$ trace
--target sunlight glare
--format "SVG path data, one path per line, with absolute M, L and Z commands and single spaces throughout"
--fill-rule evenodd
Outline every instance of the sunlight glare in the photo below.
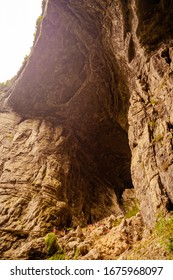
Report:
M 0 50 L 0 82 L 3 82 L 12 78 L 17 73 L 21 66 L 25 56 L 30 53 L 30 50 L 33 44 L 36 22 L 42 11 L 41 8 L 42 0 L 0 0 L 0 33 L 1 37 Z

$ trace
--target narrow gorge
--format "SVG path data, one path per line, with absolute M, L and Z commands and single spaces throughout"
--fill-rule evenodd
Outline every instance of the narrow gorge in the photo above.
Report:
M 0 93 L 0 148 L 1 152 L 0 165 L 0 245 L 1 259 L 45 259 L 44 236 L 55 229 L 60 231 L 69 228 L 86 227 L 97 223 L 109 217 L 123 217 L 126 213 L 126 206 L 123 201 L 123 193 L 135 193 L 135 198 L 129 198 L 132 202 L 137 201 L 142 221 L 143 227 L 150 232 L 154 228 L 159 214 L 169 215 L 173 209 L 173 74 L 173 0 L 154 0 L 150 1 L 128 0 L 45 0 L 43 4 L 43 11 L 32 50 L 9 88 Z

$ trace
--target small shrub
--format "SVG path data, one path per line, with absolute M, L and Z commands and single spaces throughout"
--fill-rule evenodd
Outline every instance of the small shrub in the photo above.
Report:
M 48 233 L 45 238 L 45 243 L 47 248 L 47 252 L 48 256 L 52 256 L 57 250 L 58 248 L 57 239 L 54 233 Z
M 58 245 L 56 235 L 52 232 L 50 233 L 48 233 L 45 238 L 45 242 L 47 249 L 48 260 L 65 260 L 65 255 L 63 249 Z
M 34 37 L 34 43 L 36 39 L 37 38 L 38 32 L 40 28 L 41 23 L 43 19 L 43 16 L 41 15 L 37 18 L 36 22 L 35 31 L 33 35 Z
M 24 59 L 22 63 L 23 64 L 24 64 L 28 61 L 29 57 L 29 55 L 25 55 Z
M 43 17 L 41 14 L 37 19 L 36 22 L 36 28 L 37 28 L 39 24 L 40 26 L 41 21 L 42 23 Z

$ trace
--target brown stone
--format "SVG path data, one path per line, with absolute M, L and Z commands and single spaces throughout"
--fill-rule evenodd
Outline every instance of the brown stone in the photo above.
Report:
M 0 248 L 2 259 L 7 257 L 4 253 L 16 246 L 12 254 L 17 257 L 21 246 L 29 244 L 31 237 L 38 238 L 55 229 L 60 230 L 94 223 L 111 215 L 116 217 L 124 214 L 122 195 L 125 189 L 135 188 L 135 193 L 139 201 L 140 210 L 145 224 L 150 228 L 154 227 L 159 212 L 165 213 L 173 208 L 173 182 L 172 178 L 173 168 L 172 138 L 173 134 L 172 98 L 173 80 L 172 10 L 171 1 L 138 1 L 132 0 L 127 3 L 123 0 L 103 1 L 49 0 L 43 3 L 43 19 L 39 26 L 30 56 L 17 75 L 10 88 L 0 95 L 0 150 L 1 154 L 0 165 L 0 224 L 2 228 L 21 229 L 29 235 L 16 237 L 12 232 L 0 232 L 1 243 Z M 119 228 L 126 226 L 123 221 Z

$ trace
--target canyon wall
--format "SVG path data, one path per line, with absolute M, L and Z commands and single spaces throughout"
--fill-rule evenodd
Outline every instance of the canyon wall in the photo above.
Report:
M 9 90 L 0 96 L 1 157 L 0 162 L 0 220 L 1 250 L 2 258 L 8 258 L 12 253 L 15 258 L 22 258 L 22 246 L 56 228 L 61 228 L 92 223 L 112 214 L 117 216 L 124 213 L 124 208 L 121 202 L 122 194 L 125 189 L 134 187 L 144 221 L 147 226 L 152 228 L 159 213 L 165 213 L 173 208 L 172 165 L 172 131 L 173 127 L 172 102 L 172 29 L 172 1 L 146 1 L 142 4 L 137 0 L 95 0 L 82 1 L 72 0 L 49 0 L 43 2 L 43 18 L 39 26 L 31 53 Z

